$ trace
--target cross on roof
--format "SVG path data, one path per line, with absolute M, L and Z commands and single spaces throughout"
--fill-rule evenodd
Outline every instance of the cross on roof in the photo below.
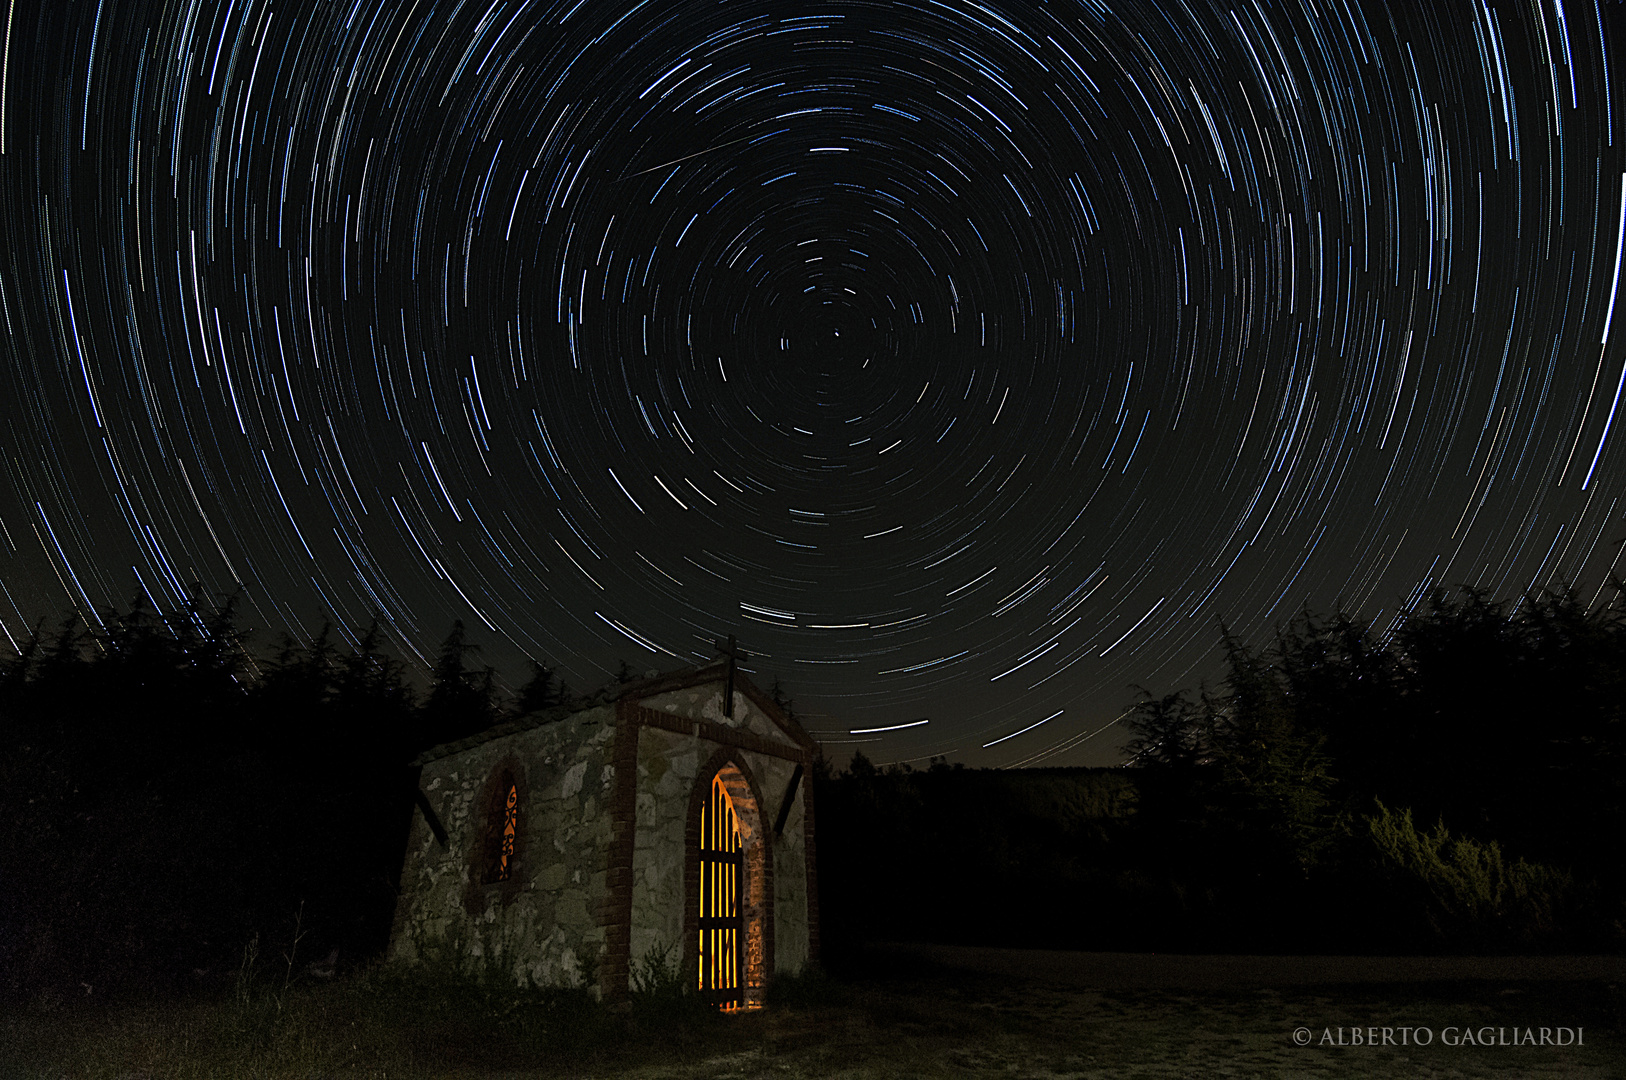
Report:
M 734 686 L 738 660 L 747 659 L 749 654 L 736 645 L 735 635 L 730 634 L 726 641 L 719 639 L 714 643 L 718 651 L 728 658 L 727 678 L 724 703 L 724 715 L 732 721 L 733 709 Z

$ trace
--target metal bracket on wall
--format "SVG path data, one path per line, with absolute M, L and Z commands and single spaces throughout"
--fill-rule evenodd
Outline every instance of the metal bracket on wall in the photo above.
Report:
M 797 764 L 784 794 L 778 814 L 775 826 L 775 835 L 780 836 L 788 819 L 801 781 L 804 774 L 804 768 L 802 764 Z
M 443 849 L 449 849 L 448 835 L 433 808 L 426 794 L 421 788 L 416 788 L 415 793 L 415 801 L 417 806 L 423 814 L 435 838 Z

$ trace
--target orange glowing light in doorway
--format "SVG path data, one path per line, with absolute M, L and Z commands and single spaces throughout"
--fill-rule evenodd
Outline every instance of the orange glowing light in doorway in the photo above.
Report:
M 714 777 L 708 798 L 702 803 L 700 815 L 699 862 L 700 868 L 698 966 L 698 990 L 705 999 L 728 1010 L 744 1005 L 745 970 L 744 927 L 745 871 L 741 833 L 733 802 L 719 775 Z

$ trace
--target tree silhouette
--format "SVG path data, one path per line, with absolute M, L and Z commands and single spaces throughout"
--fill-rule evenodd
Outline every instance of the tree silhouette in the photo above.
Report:
M 423 708 L 424 726 L 437 742 L 448 741 L 481 731 L 496 723 L 499 715 L 493 669 L 472 670 L 467 666 L 466 658 L 480 649 L 467 641 L 464 623 L 457 619 L 442 646 L 433 668 L 429 692 Z
M 789 719 L 796 719 L 793 700 L 783 686 L 779 677 L 775 675 L 769 693 L 771 698 L 784 716 Z
M 522 687 L 514 703 L 514 712 L 518 715 L 525 715 L 553 707 L 562 703 L 563 684 L 557 682 L 554 670 L 536 661 L 530 660 L 531 676 Z
M 1209 736 L 1206 723 L 1208 715 L 1200 703 L 1191 702 L 1186 691 L 1179 691 L 1157 698 L 1141 688 L 1142 699 L 1126 719 L 1126 727 L 1136 735 L 1123 749 L 1130 763 L 1149 770 L 1165 769 L 1183 775 L 1188 773 L 1202 761 L 1208 748 Z
M 1590 604 L 1569 587 L 1509 603 L 1473 589 L 1437 590 L 1379 635 L 1343 611 L 1324 619 L 1303 613 L 1278 632 L 1272 645 L 1254 653 L 1226 635 L 1227 677 L 1217 696 L 1146 698 L 1131 721 L 1140 804 L 1136 835 L 1170 865 L 1201 865 L 1202 853 L 1230 852 L 1199 870 L 1215 888 L 1240 867 L 1264 880 L 1287 865 L 1320 882 L 1321 902 L 1390 908 L 1368 931 L 1404 937 L 1408 918 L 1379 887 L 1399 863 L 1372 845 L 1374 837 L 1400 834 L 1369 827 L 1376 804 L 1450 830 L 1468 851 L 1493 852 L 1510 867 L 1527 864 L 1547 882 L 1580 881 L 1571 897 L 1593 896 L 1593 909 L 1559 908 L 1557 886 L 1543 895 L 1541 915 L 1474 929 L 1528 945 L 1541 935 L 1553 943 L 1572 933 L 1592 942 L 1619 938 L 1626 913 L 1626 870 L 1612 853 L 1626 825 L 1623 710 L 1626 706 L 1626 612 L 1619 581 Z M 1193 731 L 1201 732 L 1202 752 L 1187 751 Z
M 125 610 L 104 612 L 93 627 L 77 614 L 50 634 L 41 628 L 0 664 L 0 809 L 9 823 L 0 840 L 0 995 L 49 986 L 152 986 L 235 969 L 245 942 L 256 932 L 274 933 L 302 901 L 324 951 L 341 945 L 346 955 L 378 950 L 387 933 L 412 796 L 405 764 L 429 740 L 423 716 L 401 665 L 383 652 L 378 624 L 349 636 L 356 646 L 344 650 L 328 626 L 304 646 L 286 636 L 263 661 L 248 652 L 232 598 L 157 613 L 140 597 Z M 489 673 L 472 674 L 474 698 L 490 691 Z

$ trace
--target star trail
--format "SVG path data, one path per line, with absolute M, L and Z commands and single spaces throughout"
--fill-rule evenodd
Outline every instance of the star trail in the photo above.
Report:
M 192 0 L 31 5 L 7 0 L 0 82 L 0 317 L 0 625 L 12 643 L 74 606 L 91 619 L 142 594 L 161 610 L 238 588 L 256 642 L 381 619 L 402 657 L 421 663 L 461 618 L 491 664 L 517 679 L 527 657 L 555 664 L 577 689 L 599 686 L 622 657 L 637 671 L 705 660 L 730 632 L 792 693 L 809 729 L 885 762 L 946 754 L 975 765 L 1115 762 L 1118 718 L 1140 685 L 1161 692 L 1217 675 L 1220 622 L 1253 643 L 1299 611 L 1342 604 L 1381 631 L 1436 586 L 1475 585 L 1505 597 L 1571 582 L 1601 589 L 1626 539 L 1622 261 L 1626 238 L 1626 6 L 1596 1 L 1383 6 L 1371 0 L 1112 3 L 603 0 Z

